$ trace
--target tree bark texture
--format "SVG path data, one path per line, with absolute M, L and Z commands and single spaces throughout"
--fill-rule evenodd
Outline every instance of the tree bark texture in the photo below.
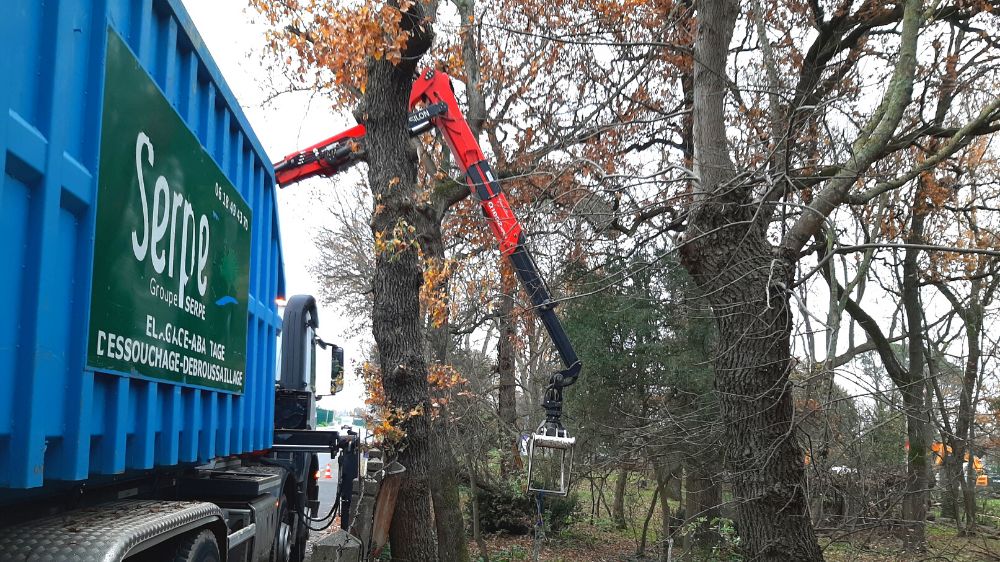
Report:
M 431 420 L 432 471 L 434 476 L 429 479 L 437 540 L 438 559 L 442 561 L 467 562 L 469 557 L 459 493 L 458 462 L 451 446 L 449 420 L 447 406 L 443 406 L 439 416 Z M 417 226 L 418 239 L 425 257 L 443 264 L 445 259 L 441 215 L 435 211 L 435 206 L 422 208 Z M 450 345 L 449 323 L 447 313 L 437 326 L 431 320 L 427 330 L 431 359 L 438 364 L 446 364 Z M 447 294 L 447 287 L 436 287 L 438 293 Z
M 624 509 L 624 498 L 628 475 L 626 468 L 623 465 L 619 470 L 614 493 L 612 509 L 612 519 L 616 528 L 620 529 L 624 529 L 626 525 Z
M 902 268 L 902 298 L 909 336 L 907 341 L 908 367 L 905 372 L 906 379 L 897 383 L 902 395 L 907 424 L 907 469 L 906 494 L 903 505 L 903 514 L 906 522 L 905 547 L 915 550 L 922 550 L 926 547 L 925 536 L 925 526 L 928 498 L 928 454 L 930 450 L 929 411 L 925 403 L 927 383 L 925 376 L 923 314 L 923 309 L 920 297 L 920 282 L 919 249 L 909 246 L 904 253 Z M 923 203 L 926 185 L 923 179 L 918 185 L 907 243 L 918 244 L 923 242 L 924 225 L 928 207 Z
M 513 270 L 506 262 L 501 265 L 502 290 L 497 314 L 499 336 L 497 346 L 498 390 L 498 414 L 502 424 L 499 437 L 501 444 L 501 475 L 506 478 L 517 471 L 516 460 L 519 449 L 519 429 L 517 425 L 516 396 L 516 380 L 514 356 L 514 345 L 516 334 L 513 315 L 514 305 L 514 295 L 517 288 Z M 510 438 L 512 431 L 516 436 L 512 442 Z
M 457 461 L 449 442 L 447 428 L 441 418 L 432 422 L 433 475 L 430 480 L 432 503 L 437 540 L 438 560 L 444 561 L 467 562 L 469 558 L 465 529 L 459 494 L 459 483 Z
M 668 467 L 656 464 L 654 467 L 654 473 L 657 484 L 657 489 L 663 491 L 659 494 L 659 498 L 661 517 L 661 525 L 659 541 L 660 543 L 660 549 L 659 558 L 660 562 L 667 562 L 669 548 L 668 543 L 671 534 L 670 515 L 670 510 L 667 491 L 673 477 L 673 472 Z
M 903 505 L 903 514 L 906 521 L 906 531 L 903 545 L 912 550 L 922 550 L 926 547 L 925 522 L 927 513 L 928 485 L 927 456 L 929 449 L 929 441 L 926 429 L 927 425 L 922 416 L 926 416 L 923 388 L 924 384 L 912 384 L 902 391 L 904 410 L 908 418 L 907 429 L 907 438 L 909 446 L 907 453 L 907 477 L 905 490 L 906 494 Z M 915 417 L 917 421 L 910 421 Z
M 723 421 L 723 445 L 736 499 L 737 528 L 744 542 L 748 558 L 758 560 L 822 560 L 811 524 L 804 489 L 804 455 L 796 441 L 793 424 L 792 388 L 789 382 L 791 314 L 788 297 L 782 287 L 790 281 L 785 265 L 773 259 L 762 232 L 747 231 L 721 222 L 709 211 L 690 221 L 707 227 L 704 231 L 721 228 L 703 239 L 704 244 L 690 245 L 685 251 L 692 254 L 696 245 L 700 250 L 688 269 L 709 296 L 716 319 L 719 338 L 715 369 Z M 750 212 L 742 218 L 750 220 Z
M 973 459 L 971 435 L 972 424 L 977 401 L 972 397 L 977 391 L 979 376 L 979 365 L 982 358 L 981 338 L 984 320 L 984 301 L 989 301 L 996 282 L 995 280 L 986 288 L 982 279 L 975 279 L 970 282 L 970 293 L 967 305 L 963 305 L 957 295 L 951 291 L 945 283 L 937 283 L 938 288 L 949 301 L 964 323 L 968 349 L 962 381 L 955 435 L 949 442 L 953 445 L 952 454 L 947 458 L 949 483 L 955 482 L 956 488 L 960 488 L 966 526 L 964 530 L 959 523 L 960 534 L 974 535 L 976 531 L 975 476 L 974 469 L 969 476 L 961 474 L 961 466 L 967 452 Z M 954 495 L 953 499 L 957 513 L 958 496 Z
M 964 460 L 966 451 L 969 456 L 969 476 L 964 480 L 963 495 L 964 513 L 966 520 L 965 535 L 976 535 L 976 514 L 974 461 L 975 457 L 971 439 L 973 417 L 976 407 L 973 396 L 979 377 L 979 363 L 981 359 L 980 337 L 983 320 L 983 312 L 978 299 L 981 281 L 972 281 L 972 294 L 970 308 L 965 319 L 968 345 L 968 352 L 960 400 L 957 428 L 960 458 Z
M 716 470 L 699 463 L 690 463 L 686 469 L 685 482 L 685 497 L 684 506 L 685 524 L 694 527 L 692 532 L 687 537 L 687 546 L 695 546 L 704 547 L 718 544 L 720 537 L 710 522 L 719 517 L 721 513 L 722 493 L 720 482 L 713 476 Z M 695 526 L 694 521 L 703 520 L 701 524 Z
M 639 543 L 636 550 L 636 558 L 641 559 L 645 558 L 645 551 L 650 522 L 658 504 L 658 499 L 661 498 L 665 491 L 658 481 L 658 485 L 654 488 L 654 492 L 644 520 Z
M 811 523 L 805 494 L 803 453 L 795 440 L 791 386 L 788 381 L 790 362 L 791 313 L 787 290 L 793 269 L 768 243 L 764 226 L 756 220 L 749 187 L 740 184 L 728 153 L 724 102 L 728 87 L 726 68 L 729 46 L 740 9 L 734 0 L 707 0 L 698 4 L 698 25 L 694 51 L 693 113 L 694 171 L 698 179 L 681 258 L 712 307 L 719 335 L 715 360 L 716 382 L 723 420 L 723 444 L 736 502 L 736 523 L 746 557 L 753 560 L 823 560 Z
M 960 536 L 965 533 L 959 506 L 963 491 L 961 481 L 963 477 L 961 463 L 954 454 L 945 454 L 941 473 L 944 479 L 945 491 L 942 500 L 941 510 L 943 514 L 954 519 L 956 524 L 956 528 Z M 955 450 L 953 440 L 941 441 Z
M 404 14 L 402 27 L 412 33 L 400 64 L 394 65 L 385 59 L 369 61 L 366 91 L 362 106 L 367 129 L 366 142 L 369 181 L 376 205 L 371 225 L 374 235 L 401 242 L 377 253 L 373 282 L 372 331 L 377 345 L 383 388 L 390 407 L 400 412 L 419 412 L 406 417 L 400 424 L 405 433 L 404 441 L 399 444 L 397 460 L 407 468 L 390 530 L 391 553 L 394 561 L 430 561 L 438 558 L 432 525 L 428 473 L 432 465 L 427 374 L 419 293 L 423 278 L 415 236 L 407 229 L 418 221 L 415 202 L 417 156 L 406 129 L 409 94 L 417 60 L 429 47 L 432 33 L 418 25 L 421 14 Z

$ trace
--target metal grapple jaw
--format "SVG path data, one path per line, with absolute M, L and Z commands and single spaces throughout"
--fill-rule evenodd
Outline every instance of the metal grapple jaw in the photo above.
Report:
M 549 422 L 543 422 L 532 435 L 529 445 L 528 457 L 528 491 L 547 495 L 566 496 L 569 490 L 575 441 L 561 425 L 554 425 Z
M 545 419 L 532 434 L 528 454 L 528 491 L 546 495 L 566 496 L 569 490 L 575 440 L 561 424 L 563 388 L 576 382 L 580 371 L 580 361 L 575 361 L 567 369 L 557 372 L 551 376 L 543 398 L 542 406 L 545 411 Z

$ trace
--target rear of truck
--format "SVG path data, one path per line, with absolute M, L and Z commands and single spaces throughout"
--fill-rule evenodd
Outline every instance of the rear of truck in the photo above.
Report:
M 273 171 L 260 143 L 179 0 L 14 0 L 3 5 L 0 106 L 6 109 L 0 129 L 0 257 L 0 291 L 7 311 L 0 316 L 0 559 L 109 559 L 159 557 L 177 551 L 196 557 L 214 540 L 221 559 L 287 559 L 282 552 L 305 533 L 300 517 L 311 505 L 306 488 L 315 462 L 309 454 L 336 436 L 286 437 L 285 453 L 274 453 L 277 338 L 283 324 L 275 299 L 285 293 Z M 295 346 L 310 355 L 291 390 L 280 390 L 289 412 L 302 414 L 291 429 L 310 430 L 315 362 L 305 328 Z M 315 309 L 298 322 L 316 326 Z

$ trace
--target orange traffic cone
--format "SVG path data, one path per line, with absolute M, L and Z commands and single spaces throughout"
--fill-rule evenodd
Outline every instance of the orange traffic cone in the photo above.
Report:
M 324 479 L 332 479 L 332 476 L 331 463 L 327 463 L 324 474 Z

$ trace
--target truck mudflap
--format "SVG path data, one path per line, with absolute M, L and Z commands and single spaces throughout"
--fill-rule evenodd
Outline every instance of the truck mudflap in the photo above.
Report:
M 100 562 L 116 562 L 191 530 L 206 527 L 215 533 L 225 560 L 226 528 L 222 510 L 213 503 L 151 500 L 125 500 L 72 511 L 0 529 L 0 560 L 29 560 Z

